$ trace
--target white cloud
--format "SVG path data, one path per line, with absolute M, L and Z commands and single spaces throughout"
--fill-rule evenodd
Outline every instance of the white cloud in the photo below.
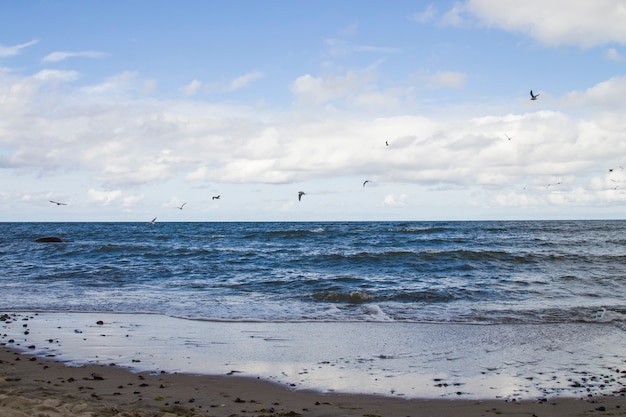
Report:
M 6 57 L 18 55 L 21 51 L 23 49 L 38 43 L 37 39 L 29 42 L 17 45 L 11 46 L 5 46 L 0 44 L 0 58 L 2 57 Z
M 618 51 L 614 48 L 608 48 L 605 54 L 606 58 L 610 60 L 620 62 L 624 61 L 624 56 Z
M 131 207 L 135 206 L 141 201 L 145 198 L 143 193 L 140 194 L 124 196 L 122 200 L 122 205 L 125 207 Z
M 180 91 L 186 96 L 192 96 L 196 94 L 202 85 L 202 83 L 198 80 L 195 79 L 185 86 L 182 87 Z
M 493 26 L 510 32 L 520 32 L 545 44 L 553 46 L 562 45 L 578 45 L 584 47 L 589 47 L 607 44 L 615 42 L 621 44 L 626 43 L 626 9 L 622 0 L 555 0 L 551 1 L 537 0 L 526 0 L 522 2 L 515 0 L 468 0 L 463 6 L 464 10 L 488 26 Z
M 181 88 L 180 91 L 186 96 L 190 96 L 195 95 L 203 86 L 202 90 L 206 93 L 211 93 L 215 92 L 228 93 L 242 89 L 248 86 L 257 80 L 265 77 L 264 73 L 257 71 L 252 71 L 236 77 L 226 84 L 216 82 L 203 85 L 201 81 L 195 79 L 189 84 Z
M 43 82 L 56 81 L 69 82 L 77 80 L 80 76 L 78 72 L 74 71 L 56 70 L 45 69 L 33 75 L 33 78 Z
M 562 100 L 565 104 L 578 106 L 590 109 L 618 110 L 626 108 L 626 104 L 623 99 L 626 94 L 626 76 L 619 76 L 599 83 L 584 91 L 577 91 L 571 92 L 565 95 Z
M 144 94 L 152 92 L 154 89 L 156 84 L 153 80 L 143 79 L 140 78 L 138 72 L 129 71 L 125 71 L 121 73 L 110 77 L 102 83 L 94 85 L 83 87 L 83 91 L 88 94 L 97 94 L 116 93 L 132 91 Z
M 89 189 L 87 193 L 90 200 L 96 203 L 104 205 L 108 205 L 112 203 L 121 197 L 122 197 L 122 190 L 102 191 L 93 189 Z
M 422 88 L 435 89 L 445 88 L 458 89 L 463 88 L 466 84 L 467 80 L 467 76 L 465 73 L 453 71 L 440 71 L 432 72 L 428 70 L 421 70 L 411 76 L 414 84 Z
M 65 60 L 71 58 L 79 57 L 88 58 L 103 58 L 107 56 L 107 54 L 102 52 L 92 51 L 68 52 L 70 51 L 58 51 L 49 54 L 42 59 L 42 62 L 57 62 Z
M 346 40 L 340 39 L 329 38 L 324 40 L 324 41 L 328 48 L 329 55 L 334 57 L 347 55 L 354 52 L 361 53 L 390 54 L 396 54 L 401 52 L 401 48 L 375 45 L 359 44 L 354 44 Z
M 440 23 L 445 26 L 461 26 L 464 22 L 463 16 L 464 8 L 461 4 L 455 3 L 452 8 L 443 14 L 441 18 Z
M 314 77 L 308 74 L 299 77 L 289 86 L 298 101 L 317 103 L 322 103 L 336 99 L 343 98 L 354 95 L 362 90 L 364 86 L 373 81 L 375 77 L 372 72 L 362 72 L 350 71 L 343 75 L 328 75 L 320 77 Z
M 234 91 L 245 87 L 254 81 L 260 79 L 264 77 L 264 74 L 258 71 L 253 71 L 248 73 L 244 74 L 233 79 L 230 83 L 227 89 L 229 91 Z
M 402 194 L 398 195 L 394 194 L 389 194 L 384 197 L 384 199 L 383 203 L 385 206 L 392 207 L 404 206 L 408 197 L 406 194 Z
M 464 86 L 466 81 L 466 75 L 462 73 L 458 72 L 448 71 L 438 71 L 429 77 L 430 84 L 435 87 L 460 88 Z
M 87 192 L 87 197 L 90 202 L 103 206 L 108 206 L 117 203 L 121 204 L 122 207 L 127 208 L 134 207 L 145 198 L 143 193 L 125 195 L 123 191 L 119 189 L 106 191 L 93 189 L 89 189 Z
M 438 12 L 431 3 L 423 11 L 415 13 L 413 16 L 413 20 L 414 20 L 419 23 L 427 23 L 433 21 L 438 16 Z
M 625 165 L 620 159 L 626 152 L 624 106 L 622 98 L 626 95 L 626 77 L 617 77 L 554 99 L 565 106 L 558 112 L 527 107 L 505 114 L 492 113 L 469 119 L 452 111 L 442 116 L 406 114 L 399 100 L 408 92 L 377 89 L 371 73 L 348 72 L 342 75 L 301 76 L 291 85 L 296 99 L 320 105 L 267 112 L 251 107 L 135 96 L 122 99 L 112 92 L 142 84 L 137 74 L 125 73 L 101 83 L 109 88 L 92 89 L 68 86 L 69 92 L 57 91 L 63 97 L 50 106 L 49 88 L 32 76 L 20 77 L 4 75 L 0 80 L 0 146 L 3 151 L 2 166 L 21 172 L 46 172 L 46 179 L 69 169 L 89 181 L 88 199 L 102 205 L 118 203 L 128 208 L 144 200 L 144 189 L 128 194 L 134 187 L 156 187 L 176 181 L 184 186 L 189 183 L 270 184 L 284 184 L 347 177 L 375 179 L 381 191 L 386 184 L 409 183 L 428 189 L 484 189 L 495 206 L 516 202 L 529 205 L 583 203 L 580 190 L 588 189 L 598 200 L 619 201 L 597 184 L 610 185 L 622 177 L 605 178 L 607 167 Z M 384 205 L 400 207 L 408 205 L 408 192 L 384 189 Z M 379 117 L 364 116 L 361 108 L 388 105 L 402 109 Z M 319 109 L 329 101 L 342 99 L 345 105 L 342 111 L 328 112 Z M 42 80 L 71 79 L 70 72 L 40 72 Z M 557 179 L 564 183 L 560 189 L 545 191 Z M 514 139 L 507 141 L 504 131 Z

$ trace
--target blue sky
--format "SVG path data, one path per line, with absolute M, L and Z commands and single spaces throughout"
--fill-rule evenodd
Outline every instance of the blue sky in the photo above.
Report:
M 511 1 L 507 0 L 427 1 L 138 1 L 41 1 L 0 3 L 0 221 L 145 221 L 157 216 L 159 221 L 443 220 L 624 218 L 626 199 L 626 101 L 626 8 L 621 1 Z M 529 89 L 541 95 L 531 102 Z M 53 205 L 50 200 L 66 202 L 64 206 Z M 298 190 L 307 193 L 298 201 Z

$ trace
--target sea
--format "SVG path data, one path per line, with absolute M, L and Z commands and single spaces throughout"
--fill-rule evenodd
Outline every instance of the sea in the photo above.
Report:
M 101 223 L 97 222 L 39 223 L 0 223 L 0 311 L 149 313 L 194 320 L 252 322 L 395 322 L 475 324 L 611 323 L 626 330 L 626 221 L 458 221 L 330 222 L 243 222 Z M 56 236 L 63 242 L 37 242 L 37 238 Z

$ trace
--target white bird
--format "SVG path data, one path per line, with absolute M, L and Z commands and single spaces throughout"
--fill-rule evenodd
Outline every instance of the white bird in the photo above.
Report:
M 298 194 L 298 200 L 301 201 L 301 197 L 304 195 L 306 195 L 306 193 L 302 191 L 299 191 Z
M 177 207 L 179 210 L 182 210 L 183 208 L 187 203 L 185 201 L 181 206 Z
M 59 202 L 51 200 L 48 200 L 52 203 L 57 205 L 58 206 L 64 205 L 68 205 L 67 203 Z
M 153 218 L 151 221 L 147 222 L 150 224 L 154 224 L 156 221 L 157 217 Z
M 537 98 L 540 94 L 533 94 L 533 92 L 531 89 L 530 92 L 531 100 L 536 100 Z
M 505 137 L 509 140 L 513 139 L 511 138 L 513 137 L 509 137 L 506 133 L 504 133 Z

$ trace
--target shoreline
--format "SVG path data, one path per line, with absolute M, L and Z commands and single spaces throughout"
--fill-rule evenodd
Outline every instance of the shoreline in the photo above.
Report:
M 0 415 L 21 417 L 37 413 L 11 414 L 1 408 L 23 403 L 32 408 L 48 399 L 64 406 L 111 407 L 117 410 L 142 409 L 137 416 L 147 416 L 162 409 L 180 415 L 228 416 L 232 415 L 391 416 L 430 415 L 538 415 L 571 416 L 611 409 L 614 414 L 626 414 L 626 361 L 623 352 L 626 332 L 608 324 L 495 326 L 382 323 L 244 323 L 193 321 L 157 315 L 113 313 L 43 313 L 11 312 L 0 316 Z M 49 416 L 82 415 L 78 408 L 64 414 L 60 412 Z M 91 415 L 116 416 L 109 412 Z
M 61 362 L 50 358 L 43 358 L 2 345 L 0 349 L 0 416 L 17 417 L 39 415 L 85 417 L 107 416 L 111 417 L 234 416 L 274 416 L 278 417 L 317 416 L 398 416 L 448 416 L 452 417 L 504 415 L 515 416 L 527 415 L 564 417 L 600 415 L 623 415 L 626 411 L 626 398 L 621 396 L 600 396 L 582 399 L 572 398 L 560 398 L 524 400 L 411 399 L 368 395 L 327 393 L 305 390 L 292 390 L 278 384 L 253 378 L 237 376 L 215 376 L 168 373 L 134 373 L 127 369 L 106 365 L 68 366 Z

